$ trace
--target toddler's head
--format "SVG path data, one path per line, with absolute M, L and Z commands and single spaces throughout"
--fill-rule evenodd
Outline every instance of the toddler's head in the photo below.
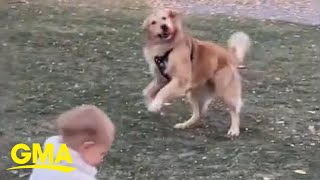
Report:
M 89 164 L 93 166 L 97 166 L 102 162 L 103 158 L 108 152 L 111 146 L 114 139 L 115 129 L 114 125 L 105 113 L 94 105 L 83 105 L 74 108 L 60 115 L 57 121 L 57 125 L 59 133 L 62 137 L 64 143 L 69 147 L 78 152 L 81 156 L 84 161 Z

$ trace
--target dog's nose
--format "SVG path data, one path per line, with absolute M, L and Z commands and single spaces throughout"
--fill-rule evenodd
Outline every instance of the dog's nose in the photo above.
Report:
M 163 24 L 162 26 L 161 24 L 161 28 L 163 31 L 167 31 L 168 30 L 168 26 L 166 24 Z

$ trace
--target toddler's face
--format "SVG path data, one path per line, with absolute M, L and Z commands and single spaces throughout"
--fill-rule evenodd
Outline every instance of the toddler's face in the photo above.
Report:
M 108 153 L 108 149 L 105 145 L 95 144 L 92 142 L 94 144 L 85 144 L 85 146 L 80 153 L 82 157 L 85 161 L 87 163 L 92 166 L 97 166 L 102 163 L 104 156 Z

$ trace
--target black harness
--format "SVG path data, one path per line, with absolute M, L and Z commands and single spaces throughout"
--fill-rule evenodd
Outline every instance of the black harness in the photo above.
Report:
M 173 48 L 172 48 L 167 51 L 166 51 L 164 55 L 160 56 L 155 56 L 154 59 L 155 63 L 157 66 L 162 76 L 166 78 L 169 82 L 171 79 L 171 78 L 166 72 L 165 74 L 166 67 L 168 63 L 170 53 L 172 52 Z M 193 58 L 194 54 L 193 56 L 194 51 L 193 47 L 193 43 L 191 43 L 191 47 L 190 60 L 192 61 L 194 57 Z

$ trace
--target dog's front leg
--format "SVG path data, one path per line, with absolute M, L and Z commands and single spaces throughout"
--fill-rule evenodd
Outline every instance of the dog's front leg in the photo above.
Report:
M 146 105 L 148 106 L 151 101 L 153 100 L 157 93 L 161 88 L 160 86 L 155 79 L 151 81 L 142 92 L 143 96 L 144 96 Z
M 160 111 L 163 104 L 164 103 L 171 99 L 185 95 L 185 94 L 187 87 L 187 81 L 181 82 L 183 81 L 173 78 L 168 84 L 161 89 L 160 90 L 156 95 L 153 101 L 149 104 L 148 109 L 149 111 L 154 112 L 158 112 Z
M 157 78 L 156 78 L 152 80 L 146 87 L 143 91 L 142 93 L 145 99 L 145 102 L 148 107 L 149 105 L 155 97 L 156 95 L 159 91 L 167 82 L 164 81 L 164 80 Z

